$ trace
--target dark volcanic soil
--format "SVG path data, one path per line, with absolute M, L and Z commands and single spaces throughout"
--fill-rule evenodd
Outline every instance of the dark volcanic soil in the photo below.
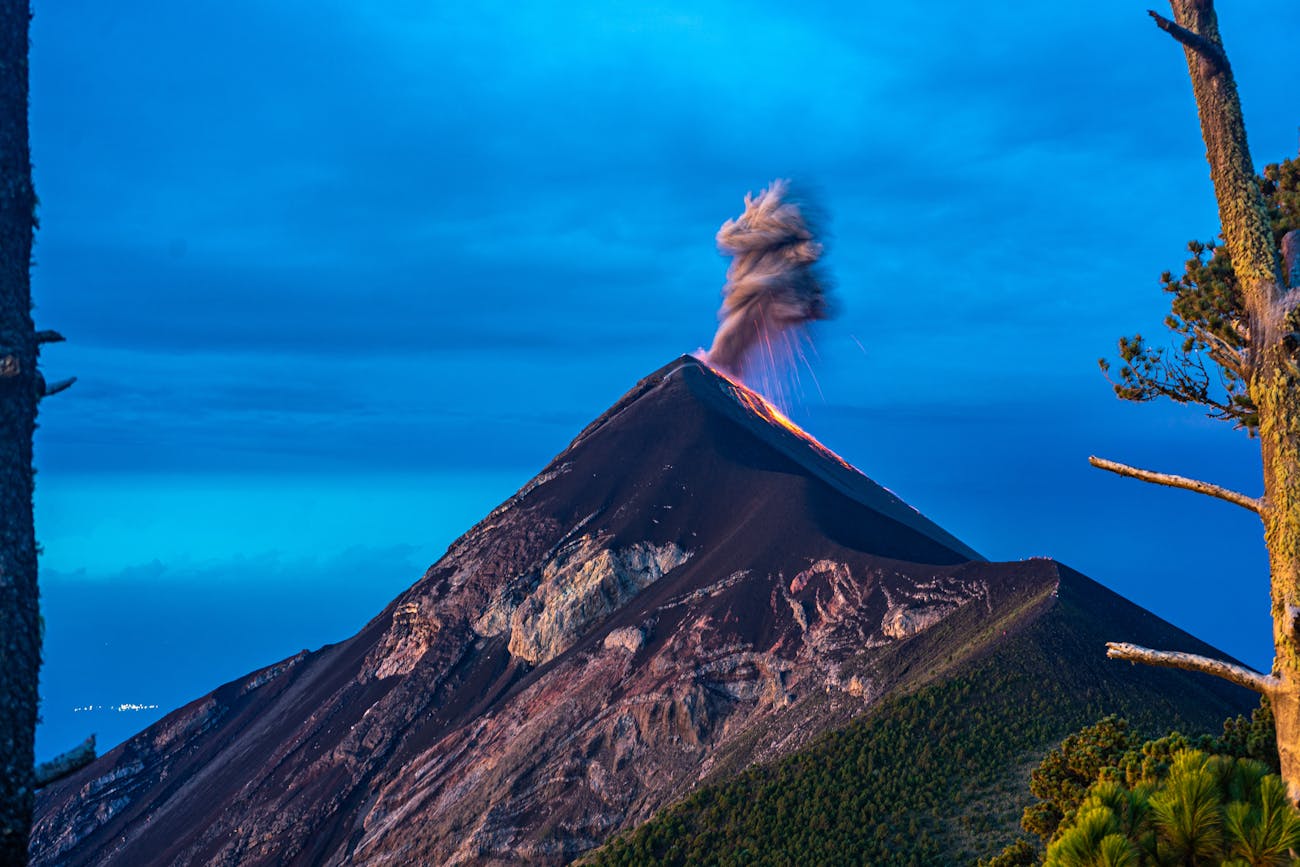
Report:
M 782 754 L 865 711 L 894 688 L 930 679 L 1055 606 L 1063 569 L 1046 559 L 995 565 L 820 447 L 782 426 L 748 395 L 693 359 L 683 357 L 647 378 L 588 428 L 534 480 L 461 538 L 424 576 L 350 640 L 283 661 L 182 708 L 77 774 L 41 792 L 32 852 L 37 864 L 126 864 L 562 863 L 648 816 L 706 779 Z M 908 664 L 907 648 L 958 612 L 945 659 L 931 648 Z

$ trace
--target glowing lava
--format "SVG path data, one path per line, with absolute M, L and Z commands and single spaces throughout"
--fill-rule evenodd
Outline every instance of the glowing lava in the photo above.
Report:
M 731 389 L 732 397 L 743 406 L 747 408 L 766 421 L 794 435 L 811 446 L 820 454 L 832 460 L 844 468 L 856 473 L 861 472 L 791 420 L 775 406 L 760 394 L 713 365 L 708 365 L 711 371 L 727 382 Z

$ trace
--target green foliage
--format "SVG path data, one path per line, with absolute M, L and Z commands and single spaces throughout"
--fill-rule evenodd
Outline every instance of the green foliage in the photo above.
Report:
M 1264 195 L 1275 242 L 1279 244 L 1286 233 L 1300 228 L 1300 159 L 1291 159 L 1278 164 L 1273 164 L 1266 166 L 1262 180 L 1261 191 Z
M 1222 735 L 1213 751 L 1239 757 L 1255 759 L 1263 763 L 1276 773 L 1280 773 L 1280 758 L 1278 754 L 1275 725 L 1270 700 L 1264 696 L 1259 706 L 1254 710 L 1250 719 L 1240 716 L 1225 722 Z
M 978 863 L 980 867 L 1031 867 L 1039 863 L 1038 851 L 1029 841 L 1023 838 L 1019 838 L 997 855 L 988 859 L 981 859 Z
M 1258 803 L 1240 801 L 1228 804 L 1225 808 L 1224 823 L 1226 836 L 1231 843 L 1231 855 L 1251 865 L 1288 863 L 1288 859 L 1278 856 L 1300 844 L 1295 809 L 1289 798 L 1286 785 L 1280 776 L 1270 774 L 1260 780 Z
M 1044 867 L 1090 867 L 1121 864 L 1142 867 L 1168 865 L 1293 865 L 1290 851 L 1300 845 L 1300 814 L 1288 800 L 1285 783 L 1262 763 L 1252 759 L 1208 754 L 1199 750 L 1184 749 L 1174 753 L 1168 766 L 1149 777 L 1127 784 L 1101 778 L 1090 789 L 1072 818 L 1063 823 L 1047 851 Z
M 1113 811 L 1102 803 L 1100 798 L 1089 798 L 1081 807 L 1069 831 L 1049 849 L 1048 862 L 1056 867 L 1117 867 L 1139 864 L 1140 853 L 1124 833 L 1131 816 Z M 1127 805 L 1129 800 L 1116 791 L 1116 799 Z
M 1166 326 L 1179 338 L 1176 347 L 1153 347 L 1140 335 L 1119 338 L 1119 381 L 1111 380 L 1116 394 L 1122 399 L 1145 402 L 1163 396 L 1181 403 L 1194 403 L 1207 407 L 1209 417 L 1231 420 L 1252 434 L 1259 426 L 1258 414 L 1247 388 L 1247 355 L 1250 337 L 1245 321 L 1241 289 L 1226 247 L 1192 240 L 1188 246 L 1191 256 L 1178 277 L 1167 271 L 1161 277 L 1161 287 L 1173 296 Z M 1276 245 L 1286 232 L 1300 227 L 1300 158 L 1267 166 L 1260 183 Z M 1109 378 L 1110 363 L 1103 358 L 1098 362 Z
M 1064 817 L 1074 813 L 1092 785 L 1104 769 L 1117 766 L 1124 755 L 1137 748 L 1141 740 L 1130 729 L 1127 721 L 1113 715 L 1066 738 L 1058 749 L 1053 750 L 1031 774 L 1030 790 L 1040 801 L 1025 810 L 1021 823 L 1025 830 L 1040 837 L 1045 843 L 1051 840 Z
M 1284 804 L 1286 792 L 1280 778 L 1271 706 L 1265 697 L 1247 720 L 1243 715 L 1226 720 L 1220 737 L 1201 735 L 1194 738 L 1175 732 L 1142 743 L 1125 720 L 1111 715 L 1065 738 L 1031 773 L 1030 791 L 1040 800 L 1023 811 L 1022 827 L 1046 844 L 1056 865 L 1166 863 L 1159 858 L 1175 858 L 1175 863 L 1205 862 L 1203 851 L 1231 849 L 1250 864 L 1270 864 L 1264 854 L 1289 832 L 1288 820 L 1263 786 L 1277 787 Z M 1033 848 L 1022 839 L 980 867 L 1038 863 L 1024 859 Z M 1200 765 L 1186 756 L 1208 757 Z
M 1205 681 L 1186 681 L 1187 673 L 1127 666 L 1118 670 L 1098 652 L 1100 625 L 1086 619 L 1064 584 L 1055 610 L 990 648 L 964 649 L 973 659 L 942 680 L 885 703 L 866 716 L 774 764 L 752 767 L 732 778 L 702 788 L 586 857 L 590 865 L 876 865 L 973 864 L 980 852 L 1005 851 L 987 864 L 1007 867 L 1036 863 L 1038 848 L 1017 836 L 1016 823 L 1029 800 L 1029 768 L 1067 733 L 1108 712 L 1120 711 L 1148 730 L 1167 730 L 1177 713 L 1171 697 L 1195 694 L 1205 702 Z M 1113 756 L 1117 745 L 1132 751 L 1140 741 L 1122 720 L 1112 718 L 1076 752 Z M 1097 775 L 1088 769 L 1103 762 L 1072 759 L 1062 766 L 1077 778 L 1077 792 L 1062 780 L 1040 784 L 1081 798 Z M 1108 628 L 1138 630 L 1108 609 Z M 1208 705 L 1185 704 L 1202 712 L 1194 721 L 1209 726 Z M 948 654 L 953 646 L 936 642 Z
M 754 768 L 727 783 L 703 789 L 630 834 L 616 840 L 595 855 L 590 863 L 604 865 L 681 864 L 901 865 L 945 863 L 948 846 L 941 817 L 959 815 L 965 784 L 986 782 L 999 771 L 998 755 L 1005 755 L 1005 739 L 998 732 L 1007 721 L 1003 709 L 987 707 L 968 678 L 958 678 L 940 687 L 925 689 L 892 703 L 868 723 L 852 725 L 821 740 L 815 746 L 773 766 Z M 1012 725 L 1007 733 L 1014 743 L 1026 735 Z
M 1273 727 L 1273 709 L 1263 697 L 1249 720 L 1240 715 L 1225 721 L 1221 738 L 1205 734 L 1192 738 L 1176 731 L 1144 743 L 1125 721 L 1112 715 L 1064 739 L 1030 774 L 1030 792 L 1040 800 L 1025 809 L 1020 826 L 1047 844 L 1056 839 L 1062 824 L 1072 822 L 1082 803 L 1099 781 L 1133 786 L 1164 778 L 1176 755 L 1190 749 L 1256 761 L 1275 773 L 1279 771 L 1277 735 Z

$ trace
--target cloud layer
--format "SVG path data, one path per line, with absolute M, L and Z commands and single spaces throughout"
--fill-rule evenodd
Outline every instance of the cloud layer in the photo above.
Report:
M 1259 549 L 1258 532 L 1086 470 L 1088 452 L 1254 488 L 1259 474 L 1251 443 L 1212 431 L 1190 410 L 1118 406 L 1094 366 L 1121 333 L 1159 333 L 1166 305 L 1156 277 L 1181 262 L 1186 240 L 1213 236 L 1217 220 L 1181 50 L 1136 7 L 1113 4 L 984 7 L 974 22 L 968 4 L 580 3 L 255 2 L 99 4 L 41 3 L 33 27 L 31 119 L 41 222 L 34 284 L 37 322 L 70 338 L 45 352 L 48 376 L 78 375 L 77 387 L 44 404 L 37 450 L 47 514 L 108 475 L 127 490 L 172 473 L 181 493 L 200 475 L 274 480 L 288 473 L 340 491 L 374 473 L 511 473 L 525 479 L 643 374 L 709 341 L 726 269 L 712 238 L 744 193 L 782 176 L 812 187 L 832 221 L 827 269 L 836 283 L 841 316 L 823 327 L 793 417 L 967 541 L 995 556 L 1057 555 L 1242 657 L 1267 665 L 1266 628 L 1239 627 L 1196 601 Z M 1276 39 L 1300 29 L 1300 5 L 1264 0 L 1219 9 L 1259 164 L 1294 153 L 1293 60 Z M 43 523 L 54 576 L 113 576 L 152 557 L 96 563 L 118 512 L 79 512 L 87 533 Z M 401 517 L 410 502 L 375 499 L 374 522 L 395 528 L 371 548 L 427 544 Z M 157 553 L 172 586 L 206 588 L 210 578 Z M 192 545 L 262 557 L 216 525 Z M 299 556 L 315 536 L 304 528 L 278 555 Z M 160 506 L 138 497 L 132 513 L 147 522 Z M 1242 606 L 1267 614 L 1259 588 Z M 1167 540 L 1191 527 L 1186 549 Z

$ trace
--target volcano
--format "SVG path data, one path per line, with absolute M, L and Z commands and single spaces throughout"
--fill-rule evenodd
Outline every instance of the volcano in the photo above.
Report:
M 1145 611 L 1049 559 L 994 564 L 794 427 L 756 395 L 688 356 L 651 374 L 590 425 L 534 479 L 459 539 L 427 573 L 352 638 L 263 668 L 187 705 L 39 795 L 31 853 L 36 864 L 558 864 L 568 862 L 706 784 L 796 752 L 901 694 L 993 657 L 1010 635 L 1052 644 L 1060 616 L 1101 661 L 1106 638 L 1216 653 Z M 1168 669 L 1132 675 L 1129 665 L 1100 662 L 1108 673 L 1078 687 L 1090 695 L 1140 696 L 1171 722 L 1209 723 L 1252 706 L 1250 694 L 1220 681 Z M 1070 728 L 1039 736 L 1039 753 Z

